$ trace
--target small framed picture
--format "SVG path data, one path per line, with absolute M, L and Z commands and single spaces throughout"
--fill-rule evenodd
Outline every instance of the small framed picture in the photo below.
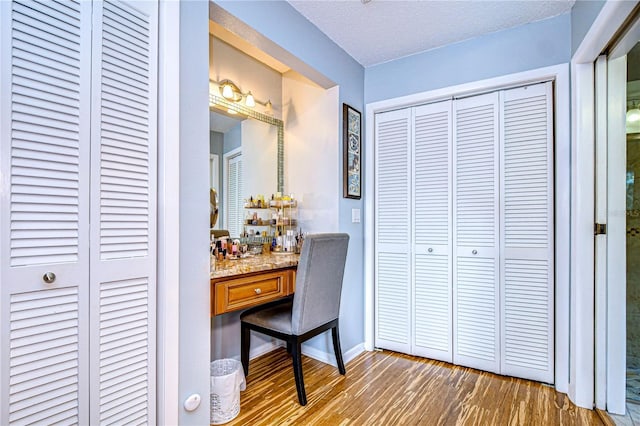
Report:
M 343 172 L 343 178 L 344 198 L 360 199 L 362 186 L 361 171 L 362 148 L 361 133 L 361 113 L 347 104 L 343 104 L 343 141 L 344 149 Z

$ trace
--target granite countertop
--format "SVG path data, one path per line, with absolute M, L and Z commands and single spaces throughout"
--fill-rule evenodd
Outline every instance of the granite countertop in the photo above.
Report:
M 300 254 L 274 254 L 268 253 L 235 260 L 216 261 L 216 269 L 210 273 L 210 278 L 213 279 L 228 277 L 256 272 L 272 270 L 297 266 Z

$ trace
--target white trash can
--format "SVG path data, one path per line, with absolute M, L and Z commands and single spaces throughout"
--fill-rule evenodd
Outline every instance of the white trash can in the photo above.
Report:
M 241 362 L 234 359 L 222 359 L 211 362 L 210 369 L 210 396 L 211 408 L 210 419 L 212 424 L 222 424 L 230 421 L 238 415 L 240 410 L 240 391 L 246 390 L 246 383 L 243 368 Z

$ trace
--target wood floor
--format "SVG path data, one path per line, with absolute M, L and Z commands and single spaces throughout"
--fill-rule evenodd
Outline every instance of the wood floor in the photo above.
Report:
M 392 352 L 364 352 L 346 365 L 347 376 L 340 376 L 336 368 L 307 357 L 303 357 L 303 367 L 308 403 L 304 408 L 298 404 L 290 358 L 284 349 L 279 349 L 251 361 L 246 391 L 241 393 L 241 412 L 229 425 L 482 425 L 602 425 L 597 412 L 575 407 L 566 396 L 545 385 L 520 379 L 511 378 Z

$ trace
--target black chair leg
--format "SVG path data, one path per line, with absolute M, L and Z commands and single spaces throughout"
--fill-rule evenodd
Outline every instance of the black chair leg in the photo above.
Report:
M 292 349 L 292 345 L 290 341 L 287 341 L 286 344 L 287 352 L 290 356 L 291 355 Z
M 295 379 L 298 397 L 300 405 L 304 406 L 307 404 L 306 395 L 304 384 L 301 354 L 301 342 L 297 339 L 294 341 L 287 344 L 291 344 L 292 354 L 292 359 Z
M 341 350 L 339 336 L 338 325 L 332 327 L 332 334 L 334 350 L 336 359 L 338 366 L 339 371 L 341 375 L 345 375 L 346 371 L 344 365 Z
M 250 329 L 245 323 L 241 323 L 241 362 L 243 366 L 245 377 L 248 376 L 249 366 L 250 339 Z

